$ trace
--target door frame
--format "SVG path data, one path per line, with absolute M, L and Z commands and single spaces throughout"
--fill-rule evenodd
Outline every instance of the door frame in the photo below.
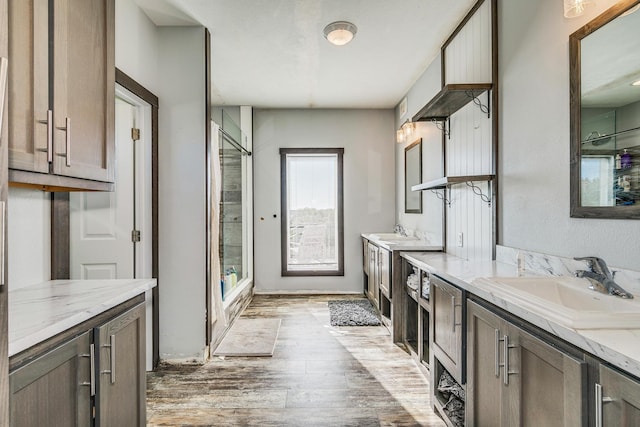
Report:
M 159 292 L 160 282 L 158 264 L 158 132 L 158 110 L 159 106 L 158 97 L 116 67 L 115 72 L 115 80 L 117 84 L 150 105 L 151 109 L 151 200 L 152 264 L 151 271 L 152 275 L 157 281 L 157 286 L 152 289 L 153 301 L 153 367 L 157 366 L 159 362 Z M 69 192 L 51 192 L 51 280 L 70 278 L 70 219 Z

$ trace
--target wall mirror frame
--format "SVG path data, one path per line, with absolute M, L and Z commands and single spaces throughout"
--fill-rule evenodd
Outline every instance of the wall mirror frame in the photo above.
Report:
M 570 217 L 589 218 L 640 219 L 640 86 L 632 86 L 632 82 L 640 82 L 639 51 L 629 47 L 629 43 L 637 43 L 640 47 L 640 0 L 622 0 L 569 36 L 570 64 Z
M 411 191 L 412 186 L 420 184 L 422 181 L 422 139 L 420 138 L 404 148 L 405 176 L 405 213 L 422 213 L 422 191 Z

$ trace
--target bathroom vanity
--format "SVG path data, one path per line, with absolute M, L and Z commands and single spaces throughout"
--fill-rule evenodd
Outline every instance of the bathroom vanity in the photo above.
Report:
M 375 307 L 379 310 L 382 320 L 390 329 L 393 342 L 402 342 L 404 338 L 404 331 L 403 322 L 395 321 L 396 313 L 402 313 L 405 302 L 404 292 L 401 277 L 400 251 L 442 251 L 442 246 L 432 245 L 413 236 L 404 236 L 394 233 L 362 233 L 364 285 L 364 293 Z
M 630 322 L 631 328 L 624 327 L 614 319 L 607 323 L 609 316 L 597 312 L 601 301 L 622 307 L 630 301 L 589 290 L 587 280 L 564 276 L 543 276 L 519 271 L 515 264 L 492 261 L 468 261 L 442 253 L 401 253 L 403 263 L 430 275 L 430 293 L 429 368 L 434 406 L 449 425 L 455 425 L 446 413 L 452 397 L 439 385 L 445 372 L 464 393 L 462 402 L 466 425 L 521 425 L 529 420 L 538 425 L 636 425 L 640 415 L 640 330 L 632 310 L 621 312 L 622 321 Z M 567 294 L 566 310 L 552 295 L 540 294 L 540 290 Z M 571 314 L 572 304 L 587 304 L 590 299 L 595 303 Z M 408 322 L 416 318 L 416 313 L 402 313 Z M 536 308 L 536 301 L 548 301 Z M 527 285 L 518 290 L 521 281 Z

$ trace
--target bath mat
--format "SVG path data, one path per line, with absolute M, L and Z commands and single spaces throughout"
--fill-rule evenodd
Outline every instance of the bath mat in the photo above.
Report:
M 330 316 L 330 322 L 332 326 L 377 326 L 381 324 L 377 314 L 374 308 L 368 300 L 339 300 L 335 301 L 328 301 Z
M 238 318 L 231 327 L 215 351 L 213 356 L 263 356 L 272 357 L 281 323 L 281 319 L 263 318 L 256 319 L 250 318 Z

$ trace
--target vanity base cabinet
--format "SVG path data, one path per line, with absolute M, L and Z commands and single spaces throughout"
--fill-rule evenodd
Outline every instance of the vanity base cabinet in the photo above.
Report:
M 97 347 L 99 351 L 98 364 L 100 368 L 96 402 L 97 425 L 101 427 L 111 426 L 115 427 L 126 426 L 145 425 L 146 419 L 146 410 L 145 335 L 145 306 L 142 304 L 99 327 L 95 331 Z
M 599 420 L 596 420 L 596 426 L 621 426 L 628 427 L 640 425 L 640 383 L 604 365 L 600 365 L 599 373 L 600 379 L 599 384 L 596 384 L 596 389 L 601 388 L 597 393 L 595 404 L 597 408 L 593 411 L 596 417 L 601 417 L 602 422 L 598 424 Z
M 515 425 L 574 426 L 586 425 L 587 419 L 586 391 L 587 379 L 587 363 L 550 345 L 523 329 L 469 300 L 468 305 L 467 392 L 466 417 L 468 425 L 511 426 Z
M 373 305 L 377 308 L 379 307 L 379 278 L 378 257 L 379 255 L 377 246 L 370 243 L 368 243 L 368 261 L 369 265 L 368 270 L 368 279 L 367 294 Z
M 12 361 L 20 364 L 9 374 L 10 392 L 10 427 L 71 426 L 94 426 L 101 427 L 142 426 L 146 424 L 145 303 L 132 304 L 132 300 L 114 309 L 112 315 L 103 314 L 61 334 L 66 337 L 51 350 L 47 342 L 36 345 L 47 350 L 26 350 L 18 355 Z M 136 302 L 142 298 L 136 297 Z
M 463 304 L 464 300 L 464 294 L 462 290 L 438 277 L 431 275 L 430 288 L 431 312 L 433 329 L 431 342 L 433 354 L 454 379 L 460 384 L 465 384 L 464 359 L 465 355 L 465 340 L 463 340 L 466 326 L 464 320 L 465 312 Z
M 31 426 L 91 426 L 91 367 L 90 350 L 92 338 L 90 330 L 40 357 L 39 357 L 10 374 L 11 427 Z

